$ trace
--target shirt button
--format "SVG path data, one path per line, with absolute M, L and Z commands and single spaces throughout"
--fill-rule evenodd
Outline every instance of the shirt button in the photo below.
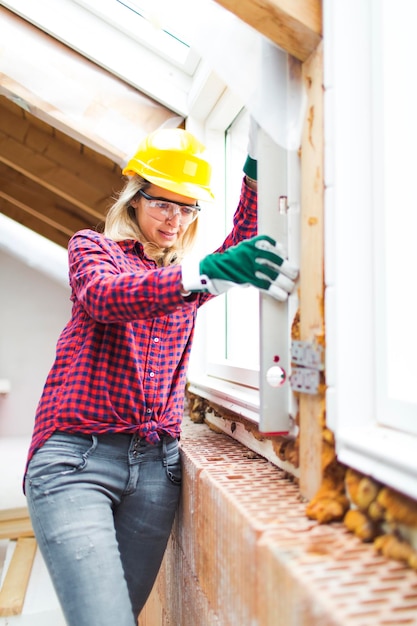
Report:
M 156 343 L 160 342 L 159 341 L 159 338 L 157 337 L 156 337 L 152 340 Z
M 155 374 L 154 372 L 150 372 L 149 376 L 152 378 L 156 375 Z
M 147 408 L 146 411 L 147 414 L 149 414 L 153 411 L 149 408 Z

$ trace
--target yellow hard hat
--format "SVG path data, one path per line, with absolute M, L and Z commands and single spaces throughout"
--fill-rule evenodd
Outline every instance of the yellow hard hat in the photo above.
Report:
M 214 197 L 210 189 L 211 166 L 201 155 L 206 149 L 189 131 L 178 129 L 162 129 L 154 131 L 142 140 L 135 155 L 129 161 L 123 171 L 124 176 L 137 174 L 152 183 L 160 187 L 191 198 L 201 200 L 213 200 Z

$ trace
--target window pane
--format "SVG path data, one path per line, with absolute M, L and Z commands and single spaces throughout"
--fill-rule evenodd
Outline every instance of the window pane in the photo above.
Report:
M 415 271 L 417 264 L 417 215 L 415 201 L 415 147 L 417 143 L 417 92 L 410 88 L 410 78 L 414 73 L 414 60 L 409 51 L 409 42 L 413 40 L 413 28 L 417 15 L 417 6 L 407 3 L 407 20 L 399 9 L 397 2 L 385 1 L 383 12 L 383 35 L 382 39 L 384 123 L 383 129 L 384 143 L 384 191 L 383 195 L 385 226 L 385 277 L 386 335 L 387 349 L 386 358 L 388 394 L 392 398 L 417 403 L 417 387 L 415 383 L 415 368 L 413 364 L 417 353 L 417 327 L 414 322 L 417 318 L 417 298 L 413 287 Z
M 259 300 L 258 291 L 252 287 L 231 289 L 225 296 L 225 309 L 226 341 L 224 358 L 243 367 L 254 369 L 259 369 Z M 244 110 L 228 129 L 226 135 L 226 218 L 229 232 L 232 226 L 232 219 L 239 200 L 240 191 L 243 174 L 242 169 L 247 153 L 247 148 L 249 121 L 249 114 Z
M 412 25 L 417 14 L 417 7 L 407 4 L 403 12 L 399 11 L 398 2 L 384 0 L 381 6 L 375 31 L 374 66 L 374 77 L 376 94 L 374 145 L 375 176 L 374 183 L 375 207 L 374 212 L 376 305 L 375 309 L 376 329 L 376 369 L 377 419 L 379 423 L 409 432 L 417 433 L 417 388 L 414 381 L 415 377 L 414 355 L 417 351 L 417 331 L 414 321 L 417 316 L 417 298 L 413 287 L 414 269 L 417 265 L 417 250 L 415 244 L 417 236 L 417 215 L 414 202 L 415 150 L 417 139 L 417 123 L 415 113 L 417 106 L 417 95 L 410 88 L 409 78 L 413 73 L 413 60 L 408 51 L 408 43 L 413 34 Z M 404 12 L 408 17 L 404 21 Z

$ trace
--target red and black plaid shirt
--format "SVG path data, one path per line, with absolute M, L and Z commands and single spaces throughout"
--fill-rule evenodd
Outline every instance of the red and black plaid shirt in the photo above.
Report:
M 71 318 L 58 339 L 55 361 L 50 371 L 38 406 L 28 460 L 55 430 L 85 434 L 122 433 L 137 433 L 151 442 L 158 441 L 160 431 L 175 437 L 179 435 L 184 405 L 184 389 L 197 309 L 212 295 L 200 293 L 185 299 L 181 294 L 181 269 L 179 265 L 160 268 L 144 254 L 142 245 L 132 240 L 115 242 L 91 230 L 83 230 L 74 235 L 69 244 L 69 273 L 73 305 Z M 243 183 L 240 201 L 234 217 L 234 228 L 222 245 L 220 251 L 256 234 L 256 194 Z

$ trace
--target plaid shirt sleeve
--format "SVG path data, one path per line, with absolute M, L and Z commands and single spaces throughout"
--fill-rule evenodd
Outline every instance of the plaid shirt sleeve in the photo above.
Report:
M 178 265 L 167 268 L 143 267 L 141 273 L 134 268 L 123 267 L 123 254 L 114 243 L 91 231 L 81 231 L 74 235 L 69 244 L 70 285 L 73 291 L 72 299 L 78 301 L 88 315 L 97 322 L 108 323 L 154 318 L 170 313 L 183 304 L 183 299 L 180 292 L 181 282 L 181 273 Z M 177 289 L 172 288 L 176 285 Z
M 220 252 L 239 243 L 241 241 L 253 237 L 257 235 L 257 192 L 250 188 L 243 179 L 241 190 L 240 200 L 233 219 L 233 228 L 223 243 L 216 252 Z
M 243 180 L 239 202 L 233 218 L 233 226 L 232 230 L 226 238 L 223 243 L 215 252 L 221 252 L 232 246 L 236 245 L 242 240 L 253 237 L 257 235 L 257 192 L 246 185 L 245 180 Z M 189 299 L 197 299 L 199 307 L 215 296 L 211 294 L 202 292 L 198 294 L 193 294 Z

